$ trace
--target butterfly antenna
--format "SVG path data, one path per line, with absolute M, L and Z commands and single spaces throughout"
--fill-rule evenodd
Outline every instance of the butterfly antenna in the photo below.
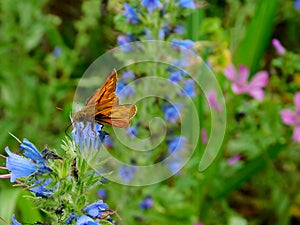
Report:
M 23 143 L 14 135 L 10 132 L 8 131 L 9 134 L 21 144 Z

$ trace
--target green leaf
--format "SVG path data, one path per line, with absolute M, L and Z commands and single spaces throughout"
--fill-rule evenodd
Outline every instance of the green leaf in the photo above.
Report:
M 271 36 L 274 23 L 275 16 L 278 6 L 279 0 L 260 0 L 257 5 L 255 13 L 247 29 L 246 34 L 239 47 L 234 57 L 234 65 L 242 64 L 247 66 L 250 68 L 251 74 L 258 70 L 260 62 L 266 49 L 269 44 Z
M 42 219 L 39 211 L 34 205 L 31 199 L 24 197 L 29 195 L 30 194 L 26 191 L 21 191 L 18 196 L 17 202 L 17 206 L 20 212 L 22 220 L 22 222 L 27 223 L 33 223 L 38 221 L 42 221 Z
M 5 189 L 1 191 L 0 196 L 0 201 L 1 205 L 0 210 L 0 215 L 3 219 L 7 221 L 11 221 L 11 216 L 14 214 L 17 200 L 19 194 L 21 190 L 22 189 L 13 188 L 9 188 L 11 189 Z
M 239 188 L 243 183 L 247 181 L 255 175 L 264 168 L 266 167 L 269 158 L 269 160 L 274 159 L 283 148 L 284 150 L 284 145 L 278 144 L 274 146 L 270 146 L 266 151 L 265 154 L 267 156 L 260 155 L 249 162 L 236 173 L 231 176 L 232 177 L 221 178 L 215 183 L 210 193 L 211 197 L 215 198 L 219 198 L 223 197 L 227 195 L 233 191 Z

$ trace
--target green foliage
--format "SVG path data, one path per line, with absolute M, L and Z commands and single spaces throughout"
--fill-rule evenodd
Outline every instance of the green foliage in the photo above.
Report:
M 243 64 L 249 66 L 252 73 L 257 71 L 263 55 L 267 46 L 270 41 L 271 36 L 274 22 L 275 14 L 276 14 L 279 1 L 277 0 L 258 1 L 256 5 L 256 10 L 253 16 L 242 41 L 239 46 L 238 50 L 234 56 L 234 60 L 235 64 Z
M 7 145 L 13 146 L 14 152 L 18 152 L 18 143 L 7 134 L 11 132 L 20 138 L 27 137 L 42 148 L 47 144 L 52 148 L 59 149 L 65 130 L 69 123 L 73 93 L 76 87 L 77 80 L 96 58 L 116 45 L 117 35 L 131 33 L 137 40 L 160 39 L 160 28 L 167 25 L 172 28 L 178 25 L 184 26 L 186 32 L 179 34 L 172 33 L 163 40 L 169 41 L 176 39 L 190 39 L 196 42 L 194 49 L 213 69 L 226 97 L 228 125 L 225 138 L 219 155 L 208 169 L 200 173 L 197 168 L 206 144 L 199 142 L 194 155 L 180 173 L 160 183 L 145 187 L 131 187 L 109 182 L 103 186 L 108 192 L 107 204 L 118 212 L 124 224 L 195 224 L 198 220 L 205 224 L 297 224 L 300 220 L 299 166 L 300 162 L 299 144 L 292 143 L 292 129 L 282 124 L 279 112 L 284 108 L 294 109 L 293 96 L 300 89 L 299 22 L 299 10 L 295 9 L 292 1 L 269 0 L 219 1 L 208 1 L 207 5 L 194 10 L 178 8 L 177 1 L 169 1 L 165 15 L 158 10 L 148 13 L 139 0 L 126 1 L 140 11 L 138 24 L 129 24 L 124 14 L 123 1 L 101 1 L 89 0 L 68 5 L 58 1 L 36 0 L 28 1 L 0 0 L 0 106 L 1 154 Z M 12 187 L 8 181 L 0 180 L 0 216 L 9 222 L 13 213 L 25 223 L 41 222 L 44 218 L 53 219 L 53 211 L 63 204 L 67 206 L 64 210 L 67 214 L 73 211 L 80 213 L 87 199 L 96 200 L 97 182 L 102 176 L 89 173 L 90 163 L 95 163 L 98 156 L 91 157 L 88 161 L 79 158 L 76 162 L 80 179 L 68 178 L 74 167 L 75 151 L 68 151 L 74 146 L 69 142 L 58 152 L 67 158 L 65 162 L 53 161 L 53 180 L 49 188 L 60 182 L 59 191 L 56 196 L 61 201 L 45 200 L 46 209 L 41 212 L 39 208 L 42 204 L 33 205 L 31 195 L 17 187 Z M 248 96 L 233 94 L 231 84 L 224 76 L 222 71 L 231 61 L 236 65 L 243 64 L 248 66 L 253 74 L 260 70 L 267 70 L 269 74 L 269 82 L 265 90 L 265 99 L 261 103 Z M 150 130 L 144 129 L 153 116 L 165 117 L 159 106 L 164 102 L 154 99 L 150 99 L 142 103 L 137 103 L 138 111 L 145 116 L 133 125 L 139 125 L 139 137 L 147 137 Z M 157 66 L 150 62 L 142 65 L 133 65 L 125 69 L 132 69 L 139 78 L 153 73 L 167 79 L 166 66 Z M 201 91 L 197 90 L 198 95 L 195 99 L 201 124 L 209 134 L 211 116 Z M 142 165 L 160 158 L 160 152 L 155 152 L 146 160 L 138 154 L 122 155 L 123 151 L 130 152 L 117 144 L 111 154 L 128 163 L 133 156 Z M 271 45 L 271 38 L 278 38 L 285 46 L 287 53 L 278 56 Z M 154 202 L 153 208 L 141 210 L 139 204 L 146 195 L 151 195 Z M 237 153 L 243 157 L 232 166 L 228 164 L 228 160 Z M 119 60 L 129 58 L 128 53 L 118 54 Z M 137 87 L 137 92 L 146 89 L 149 85 Z M 167 152 L 167 142 L 159 146 Z M 159 125 L 153 129 L 160 133 Z M 1 158 L 1 167 L 5 160 Z M 65 214 L 61 221 L 67 219 Z M 101 72 L 107 69 L 101 67 Z

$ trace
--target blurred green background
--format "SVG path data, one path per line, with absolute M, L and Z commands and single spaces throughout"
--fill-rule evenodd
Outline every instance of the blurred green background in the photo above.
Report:
M 52 148 L 59 148 L 66 129 L 70 122 L 71 105 L 78 80 L 90 64 L 103 53 L 116 46 L 117 38 L 122 32 L 117 29 L 114 18 L 122 13 L 122 4 L 115 0 L 110 1 L 88 0 L 83 1 L 35 0 L 22 1 L 14 0 L 0 0 L 0 145 L 0 153 L 4 154 L 4 148 L 9 145 L 11 149 L 18 149 L 18 144 L 8 133 L 9 131 L 21 139 L 27 137 L 41 149 L 47 144 Z M 206 198 L 197 203 L 208 203 L 195 207 L 193 221 L 197 218 L 197 213 L 206 214 L 206 224 L 237 224 L 247 224 L 246 219 L 252 224 L 300 224 L 299 165 L 299 145 L 293 146 L 291 152 L 289 144 L 267 145 L 266 155 L 258 155 L 248 164 L 225 177 L 219 176 L 214 166 L 204 177 L 207 186 L 194 186 L 193 179 L 203 179 L 202 175 L 186 178 L 197 191 L 210 194 L 197 196 Z M 299 35 L 300 27 L 300 9 L 295 8 L 295 0 L 263 0 L 259 1 L 245 0 L 213 0 L 207 2 L 206 7 L 197 9 L 190 13 L 185 21 L 186 37 L 195 41 L 211 41 L 215 43 L 215 59 L 218 65 L 218 54 L 227 48 L 231 51 L 233 63 L 248 65 L 252 72 L 262 69 L 273 70 L 272 61 L 276 54 L 271 45 L 271 38 L 277 37 L 286 48 L 299 55 L 300 49 Z M 18 214 L 25 221 L 32 221 L 42 217 L 36 209 L 27 214 L 29 201 L 21 197 L 23 193 L 19 189 L 13 188 L 8 180 L 0 180 L 0 215 L 9 221 L 13 213 Z M 291 70 L 273 82 L 281 102 L 290 102 L 291 96 L 285 93 L 299 90 L 299 71 L 295 71 L 292 66 L 282 65 Z M 114 194 L 113 188 L 129 196 L 133 190 L 112 186 L 110 193 Z M 188 202 L 182 203 L 183 207 L 175 214 L 189 214 Z M 176 199 L 176 194 L 166 190 L 171 196 L 166 196 L 165 203 L 174 197 L 176 201 L 185 201 L 180 198 Z M 278 97 L 267 103 L 265 109 L 275 107 Z M 284 149 L 289 148 L 277 161 L 271 162 Z M 185 187 L 182 181 L 179 190 L 189 191 L 190 186 Z M 148 190 L 149 193 L 162 190 L 155 186 Z M 215 177 L 214 184 L 207 182 L 208 177 Z M 243 136 L 244 143 L 249 141 L 248 136 Z M 113 202 L 119 198 L 116 190 Z M 173 222 L 162 222 L 159 224 L 177 224 Z M 162 218 L 165 209 L 159 208 Z M 182 220 L 179 224 L 191 224 Z M 140 222 L 136 220 L 137 224 L 153 224 Z M 233 120 L 228 120 L 233 124 L 237 122 Z M 6 163 L 1 159 L 1 166 Z M 284 63 L 294 62 L 293 59 Z M 267 198 L 265 193 L 271 193 Z M 219 188 L 209 189 L 215 186 Z

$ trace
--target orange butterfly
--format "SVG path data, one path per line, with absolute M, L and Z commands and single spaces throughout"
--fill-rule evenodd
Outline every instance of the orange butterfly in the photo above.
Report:
M 73 121 L 78 122 L 93 122 L 95 121 L 100 124 L 106 124 L 117 127 L 122 128 L 127 128 L 130 124 L 130 119 L 133 118 L 137 111 L 137 107 L 132 104 L 128 104 L 120 105 L 118 97 L 115 92 L 116 88 L 117 77 L 117 73 L 115 69 L 114 69 L 106 80 L 104 84 L 98 89 L 95 92 L 87 101 L 86 105 L 79 111 L 73 116 Z

